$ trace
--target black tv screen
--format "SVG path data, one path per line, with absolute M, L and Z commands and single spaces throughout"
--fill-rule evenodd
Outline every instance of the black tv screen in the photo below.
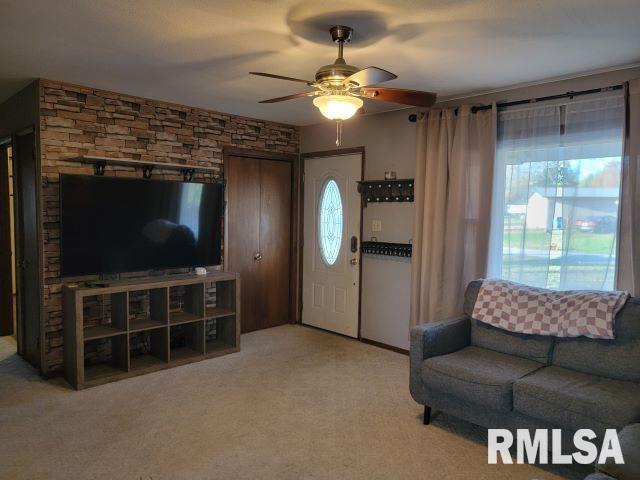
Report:
M 61 174 L 60 187 L 61 242 L 61 272 L 63 276 L 75 276 L 185 267 L 220 265 L 221 235 L 223 207 L 223 185 L 219 183 L 192 183 L 172 181 L 133 179 Z

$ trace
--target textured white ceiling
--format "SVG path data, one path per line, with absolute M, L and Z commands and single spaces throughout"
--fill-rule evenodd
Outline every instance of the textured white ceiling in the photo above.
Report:
M 386 86 L 434 91 L 443 97 L 640 62 L 640 0 L 347 0 L 343 1 L 287 0 L 208 1 L 204 0 L 0 0 L 0 102 L 35 77 L 44 77 L 237 114 L 303 125 L 323 120 L 308 98 L 273 105 L 258 105 L 258 100 L 304 91 L 305 85 L 249 76 L 247 72 L 254 70 L 311 79 L 318 66 L 332 62 L 337 54 L 327 32 L 330 24 L 345 24 L 355 27 L 354 42 L 345 49 L 347 62 L 361 67 L 376 65 L 396 73 L 400 77 Z M 370 112 L 392 109 L 399 106 L 369 101 L 365 108 Z

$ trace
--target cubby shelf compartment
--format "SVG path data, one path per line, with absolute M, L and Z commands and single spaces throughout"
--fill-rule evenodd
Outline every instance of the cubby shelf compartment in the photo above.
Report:
M 235 302 L 236 294 L 235 287 L 236 283 L 229 281 L 220 281 L 216 282 L 208 282 L 204 284 L 205 292 L 205 319 L 211 319 L 235 315 Z
M 88 339 L 84 341 L 82 346 L 83 356 L 83 371 L 84 381 L 88 384 L 97 384 L 109 381 L 118 377 L 128 371 L 127 342 L 127 336 L 125 332 L 124 334 L 104 338 Z
M 171 361 L 181 361 L 204 355 L 204 321 L 194 322 L 171 326 L 170 335 L 170 357 Z
M 167 327 L 164 328 L 139 331 L 129 334 L 129 345 L 130 367 L 131 371 L 142 370 L 152 368 L 157 365 L 163 365 L 169 361 Z
M 358 182 L 358 190 L 361 194 L 364 207 L 369 203 L 380 202 L 413 202 L 414 198 L 414 179 L 399 179 L 394 180 L 384 180 L 364 181 Z
M 214 319 L 205 320 L 205 353 L 212 355 L 222 355 L 228 350 L 234 348 L 235 340 L 237 333 L 237 324 L 235 315 L 230 316 L 218 317 Z
M 144 290 L 134 290 L 129 292 L 129 298 L 128 302 L 129 308 L 128 316 L 129 320 L 129 332 L 134 332 L 165 327 L 168 325 L 168 288 L 155 288 Z
M 118 293 L 98 295 L 91 295 L 82 298 L 82 316 L 83 338 L 86 340 L 91 340 L 110 337 L 127 332 L 127 294 L 126 293 Z
M 240 279 L 236 273 L 214 272 L 203 276 L 189 274 L 128 280 L 96 285 L 63 285 L 63 291 L 65 376 L 71 385 L 79 389 L 239 351 L 240 347 L 240 316 L 239 305 Z
M 204 283 L 187 285 L 178 285 L 169 288 L 169 324 L 176 325 L 197 321 L 204 318 L 205 299 L 204 298 Z

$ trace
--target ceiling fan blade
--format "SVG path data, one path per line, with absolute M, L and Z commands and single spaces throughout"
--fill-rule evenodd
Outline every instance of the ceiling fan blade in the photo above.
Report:
M 365 98 L 378 100 L 414 106 L 425 107 L 431 107 L 436 101 L 437 96 L 435 93 L 411 90 L 379 87 L 369 87 L 359 89 L 359 95 Z
M 304 92 L 290 95 L 281 97 L 274 98 L 261 101 L 258 103 L 274 103 L 288 100 L 292 99 L 318 95 L 321 91 L 313 91 L 309 92 Z
M 343 82 L 344 86 L 353 83 L 361 87 L 378 84 L 384 82 L 397 78 L 398 77 L 394 74 L 378 67 L 370 66 L 359 71 L 346 78 Z
M 290 81 L 298 82 L 300 83 L 304 83 L 308 85 L 312 85 L 315 83 L 314 82 L 306 80 L 300 79 L 284 76 L 272 74 L 261 72 L 249 72 L 250 74 L 260 76 Z

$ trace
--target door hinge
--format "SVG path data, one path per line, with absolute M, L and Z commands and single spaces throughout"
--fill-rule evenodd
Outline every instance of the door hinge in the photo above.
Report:
M 306 174 L 302 174 L 302 182 L 304 185 L 305 181 L 305 178 Z

